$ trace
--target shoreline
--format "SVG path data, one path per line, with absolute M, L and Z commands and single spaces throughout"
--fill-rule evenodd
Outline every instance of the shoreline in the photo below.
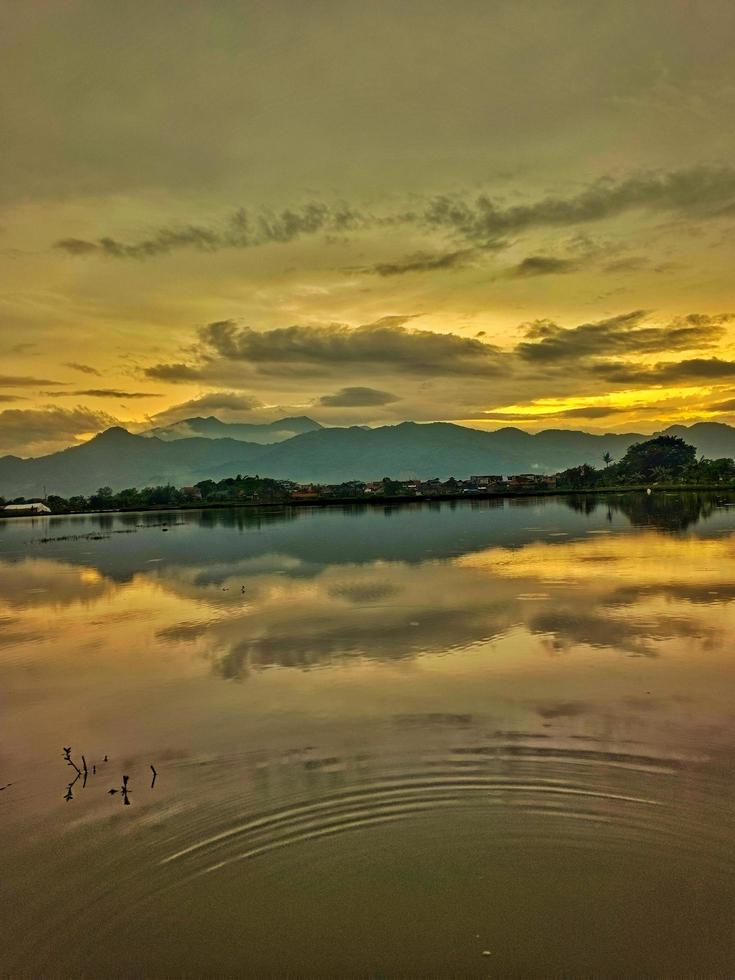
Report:
M 324 508 L 331 506 L 378 506 L 451 502 L 463 502 L 567 496 L 581 496 L 637 493 L 646 495 L 660 493 L 713 492 L 735 495 L 735 485 L 709 484 L 661 484 L 649 486 L 643 485 L 565 489 L 557 488 L 549 489 L 486 491 L 467 493 L 420 495 L 389 495 L 373 494 L 368 496 L 332 497 L 318 497 L 305 499 L 220 501 L 212 502 L 201 501 L 148 507 L 114 508 L 102 510 L 77 510 L 61 511 L 49 514 L 5 514 L 0 509 L 0 519 L 6 520 L 106 514 L 167 513 L 181 511 L 287 508 L 298 507 Z

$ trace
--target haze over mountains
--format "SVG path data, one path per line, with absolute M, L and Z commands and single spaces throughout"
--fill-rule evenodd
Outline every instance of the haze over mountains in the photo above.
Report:
M 106 430 L 85 443 L 57 453 L 30 459 L 7 456 L 0 458 L 0 493 L 3 497 L 87 494 L 106 484 L 116 491 L 127 487 L 165 484 L 190 485 L 207 478 L 220 479 L 242 473 L 306 482 L 338 483 L 352 479 L 375 480 L 387 475 L 395 479 L 464 477 L 486 473 L 506 474 L 526 472 L 551 473 L 583 463 L 600 466 L 605 451 L 618 460 L 631 444 L 648 437 L 637 433 L 596 435 L 579 431 L 549 429 L 532 434 L 511 426 L 490 432 L 447 423 L 405 423 L 371 429 L 363 427 L 327 428 L 307 418 L 282 420 L 256 427 L 259 439 L 272 438 L 269 444 L 253 441 L 249 426 L 212 419 L 190 419 L 180 426 L 199 424 L 210 434 L 187 437 L 177 433 L 134 435 L 119 427 Z M 684 438 L 706 457 L 735 457 L 735 428 L 722 423 L 698 423 L 691 426 L 671 426 L 663 432 Z M 305 431 L 275 442 L 290 425 L 300 425 Z M 214 437 L 213 432 L 233 433 L 239 437 Z

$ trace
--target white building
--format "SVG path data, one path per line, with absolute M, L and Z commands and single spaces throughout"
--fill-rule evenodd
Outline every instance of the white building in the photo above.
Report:
M 42 502 L 31 502 L 19 504 L 8 504 L 2 509 L 2 513 L 15 516 L 51 514 L 50 508 Z

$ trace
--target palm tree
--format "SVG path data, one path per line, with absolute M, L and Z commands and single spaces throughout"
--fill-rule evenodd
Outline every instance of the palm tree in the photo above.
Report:
M 602 458 L 605 464 L 606 469 L 609 466 L 613 459 L 612 455 L 607 451 L 603 454 Z

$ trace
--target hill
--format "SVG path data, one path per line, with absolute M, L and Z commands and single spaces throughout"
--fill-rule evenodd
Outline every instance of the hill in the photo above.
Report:
M 38 458 L 26 459 L 10 456 L 0 458 L 0 493 L 7 498 L 18 496 L 39 496 L 46 492 L 66 496 L 79 493 L 89 493 L 106 484 L 116 490 L 132 486 L 165 484 L 184 485 L 206 477 L 211 470 L 219 467 L 240 472 L 248 468 L 251 458 L 261 452 L 263 447 L 230 439 L 213 440 L 204 438 L 184 439 L 172 442 L 130 434 L 123 428 L 114 426 L 81 445 Z
M 109 429 L 82 445 L 31 460 L 10 456 L 0 458 L 0 494 L 6 497 L 42 495 L 44 491 L 64 495 L 92 492 L 104 484 L 117 491 L 126 487 L 163 484 L 188 485 L 206 478 L 218 479 L 243 473 L 307 482 L 337 483 L 351 479 L 465 477 L 475 474 L 549 473 L 585 463 L 599 466 L 606 451 L 618 460 L 631 444 L 647 438 L 637 433 L 596 435 L 571 430 L 547 430 L 533 434 L 511 427 L 489 432 L 448 423 L 403 423 L 393 426 L 316 429 L 267 445 L 230 438 L 194 437 L 168 441 L 154 436 L 133 435 L 120 428 Z M 717 423 L 700 423 L 690 427 L 672 426 L 663 434 L 679 435 L 695 446 L 699 455 L 735 457 L 735 428 Z

